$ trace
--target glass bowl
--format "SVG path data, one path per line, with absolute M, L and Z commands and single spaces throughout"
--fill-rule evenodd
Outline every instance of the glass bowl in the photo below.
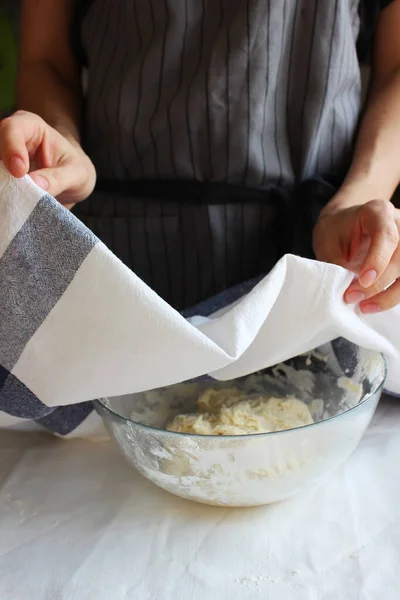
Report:
M 386 374 L 386 364 L 381 354 L 360 348 L 340 338 L 305 355 L 299 356 L 275 367 L 232 381 L 199 380 L 115 398 L 105 398 L 95 402 L 95 407 L 102 418 L 108 431 L 130 463 L 145 477 L 163 489 L 183 498 L 212 505 L 236 507 L 263 505 L 284 499 L 318 482 L 344 462 L 357 446 L 373 415 L 382 392 Z M 277 397 L 291 395 L 305 402 L 309 407 L 314 420 L 313 424 L 279 432 L 234 436 L 206 436 L 165 431 L 164 426 L 177 414 L 194 411 L 195 403 L 201 392 L 211 387 L 220 389 L 236 387 L 250 396 L 262 392 Z

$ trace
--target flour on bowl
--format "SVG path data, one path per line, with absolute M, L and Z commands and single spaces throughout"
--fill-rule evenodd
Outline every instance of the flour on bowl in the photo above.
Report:
M 110 432 L 129 461 L 147 478 L 162 488 L 176 495 L 208 504 L 227 506 L 254 506 L 284 499 L 315 483 L 343 463 L 357 445 L 370 420 L 379 398 L 380 386 L 385 374 L 385 365 L 380 355 L 356 347 L 346 348 L 345 359 L 327 344 L 318 350 L 289 360 L 285 363 L 228 382 L 199 380 L 102 401 L 104 408 L 98 407 Z M 188 414 L 190 433 L 186 434 Z M 167 425 L 178 432 L 165 430 Z

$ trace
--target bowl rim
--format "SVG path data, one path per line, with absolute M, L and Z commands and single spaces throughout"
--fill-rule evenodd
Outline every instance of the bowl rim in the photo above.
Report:
M 96 399 L 93 402 L 96 412 L 102 416 L 100 411 L 104 411 L 121 421 L 125 423 L 131 423 L 140 428 L 150 432 L 154 432 L 168 436 L 181 436 L 184 438 L 192 438 L 228 440 L 255 438 L 262 436 L 273 436 L 292 433 L 292 432 L 323 425 L 337 419 L 341 418 L 350 413 L 357 410 L 368 402 L 374 397 L 378 395 L 378 401 L 382 393 L 383 393 L 388 371 L 386 357 L 380 352 L 369 350 L 380 357 L 383 368 L 383 374 L 382 379 L 377 387 L 366 395 L 354 406 L 328 418 L 308 424 L 284 430 L 269 432 L 254 433 L 235 435 L 211 435 L 191 433 L 177 432 L 159 428 L 144 424 L 128 417 L 125 417 L 113 410 L 102 401 L 111 399 L 109 398 Z

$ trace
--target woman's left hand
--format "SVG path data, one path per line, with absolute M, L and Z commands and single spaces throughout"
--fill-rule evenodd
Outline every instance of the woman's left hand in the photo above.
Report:
M 317 259 L 326 262 L 337 264 L 354 272 L 357 277 L 345 292 L 344 299 L 349 304 L 359 303 L 361 311 L 365 314 L 375 313 L 390 309 L 400 303 L 400 210 L 395 208 L 393 204 L 385 200 L 373 200 L 361 205 L 347 206 L 332 202 L 325 207 L 314 230 L 313 246 Z

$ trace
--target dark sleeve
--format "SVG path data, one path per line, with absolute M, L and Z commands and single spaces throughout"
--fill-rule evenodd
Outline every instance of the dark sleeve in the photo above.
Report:
M 381 11 L 393 2 L 395 0 L 361 0 L 359 6 L 360 28 L 357 44 L 357 51 L 359 59 L 362 63 L 368 62 L 374 34 L 378 19 Z
M 83 21 L 93 2 L 93 0 L 74 0 L 74 10 L 72 24 L 70 31 L 70 41 L 74 55 L 81 66 L 87 66 L 87 59 L 85 51 L 83 47 L 81 33 Z

